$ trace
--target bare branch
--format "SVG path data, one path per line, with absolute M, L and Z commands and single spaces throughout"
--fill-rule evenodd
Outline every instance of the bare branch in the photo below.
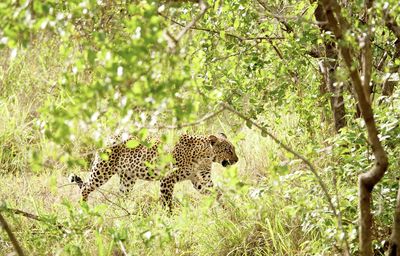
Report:
M 235 53 L 224 56 L 217 57 L 212 59 L 213 62 L 224 60 L 228 59 L 229 58 L 241 55 L 253 49 L 257 44 L 256 42 L 256 44 L 241 51 L 239 51 Z
M 21 247 L 14 234 L 10 228 L 7 222 L 4 218 L 0 212 L 0 223 L 3 228 L 6 232 L 9 238 L 12 243 L 15 250 L 19 256 L 23 256 L 25 255 Z
M 127 256 L 128 254 L 125 248 L 125 246 L 124 246 L 122 241 L 121 240 L 117 241 L 119 242 L 120 247 L 123 254 L 123 255 Z

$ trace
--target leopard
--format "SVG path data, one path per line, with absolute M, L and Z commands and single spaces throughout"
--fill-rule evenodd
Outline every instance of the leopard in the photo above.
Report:
M 111 146 L 106 150 L 108 157 L 102 157 L 97 153 L 91 166 L 88 180 L 85 183 L 82 178 L 73 173 L 70 177 L 70 182 L 75 183 L 79 186 L 82 200 L 87 202 L 89 194 L 107 182 L 113 175 L 117 174 L 120 179 L 120 192 L 127 195 L 137 180 L 160 181 L 160 198 L 163 206 L 172 209 L 173 193 L 176 183 L 187 180 L 191 181 L 194 188 L 201 194 L 209 194 L 214 186 L 211 176 L 212 163 L 218 163 L 225 167 L 236 164 L 239 160 L 234 146 L 223 132 L 215 135 L 200 135 L 182 134 L 175 145 L 172 150 L 172 156 L 173 160 L 170 167 L 170 171 L 166 173 L 159 169 L 153 168 L 160 154 L 160 146 L 161 140 L 156 138 L 146 145 L 140 144 L 132 148 L 127 147 L 126 140 L 121 143 Z

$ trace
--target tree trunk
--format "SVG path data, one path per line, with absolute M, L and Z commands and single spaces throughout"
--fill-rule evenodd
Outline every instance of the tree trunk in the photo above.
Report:
M 395 19 L 390 15 L 389 8 L 387 8 L 385 15 L 385 24 L 388 29 L 396 36 L 395 47 L 396 50 L 393 56 L 391 62 L 393 64 L 389 71 L 391 75 L 386 78 L 382 86 L 382 95 L 387 96 L 391 96 L 393 92 L 395 87 L 398 83 L 399 77 L 399 65 L 395 65 L 395 60 L 400 57 L 400 27 L 397 23 Z M 397 76 L 396 78 L 390 77 L 394 75 L 394 74 L 398 75 Z
M 393 221 L 392 233 L 390 239 L 389 256 L 400 256 L 400 187 L 397 195 L 396 206 Z M 400 27 L 392 16 L 388 10 L 385 14 L 385 24 L 392 32 L 397 38 L 395 44 L 396 51 L 392 59 L 393 66 L 390 69 L 390 73 L 392 74 L 396 72 L 399 76 L 399 66 L 394 64 L 396 58 L 400 57 Z M 382 94 L 386 96 L 390 96 L 393 93 L 395 85 L 397 85 L 398 81 L 389 81 L 389 79 L 386 79 L 383 85 Z
M 400 256 L 400 190 L 399 188 L 397 195 L 397 199 L 395 211 L 394 216 L 392 234 L 391 233 L 389 252 L 389 256 Z
M 388 76 L 384 81 L 382 87 L 382 95 L 385 96 L 391 96 L 393 93 L 395 87 L 398 83 L 399 77 L 399 65 L 395 65 L 395 60 L 399 58 L 400 56 L 400 40 L 398 37 L 395 42 L 396 51 L 392 58 L 391 63 L 392 61 L 392 65 L 389 69 L 389 73 L 390 72 Z
M 343 57 L 345 63 L 349 71 L 353 87 L 356 93 L 362 115 L 365 122 L 368 134 L 368 139 L 371 146 L 375 158 L 374 165 L 368 172 L 364 173 L 359 176 L 359 198 L 360 220 L 360 235 L 359 239 L 360 245 L 360 254 L 366 256 L 373 256 L 372 243 L 372 215 L 371 211 L 372 197 L 372 192 L 374 187 L 383 177 L 388 167 L 388 158 L 379 139 L 372 108 L 370 102 L 369 97 L 364 88 L 368 87 L 370 81 L 367 79 L 361 80 L 358 70 L 354 68 L 353 63 L 354 58 L 351 53 L 351 50 L 347 44 L 339 44 L 340 51 Z M 337 41 L 342 40 L 347 31 L 347 23 L 341 15 L 341 10 L 339 4 L 334 0 L 321 0 L 329 25 L 333 32 Z M 363 71 L 365 77 L 371 77 L 370 74 L 372 66 L 362 65 L 365 69 Z M 365 76 L 368 72 L 369 74 Z
M 325 57 L 324 61 L 320 65 L 320 72 L 322 73 L 324 80 L 324 85 L 331 95 L 330 100 L 331 109 L 332 109 L 334 123 L 336 132 L 339 133 L 341 128 L 345 127 L 346 123 L 345 114 L 346 114 L 344 101 L 343 94 L 343 86 L 339 85 L 336 81 L 335 72 L 338 65 L 338 55 L 337 48 L 335 42 L 325 42 Z M 329 27 L 326 22 L 327 20 L 323 9 L 320 3 L 314 13 L 316 19 L 319 25 L 321 32 L 331 31 Z

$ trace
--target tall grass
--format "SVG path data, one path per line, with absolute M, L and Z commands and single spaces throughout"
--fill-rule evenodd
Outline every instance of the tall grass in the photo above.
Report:
M 235 142 L 240 160 L 237 166 L 225 170 L 219 165 L 214 165 L 213 178 L 223 193 L 223 205 L 216 202 L 214 195 L 208 197 L 199 195 L 187 181 L 177 185 L 174 194 L 176 206 L 172 215 L 162 209 L 158 201 L 159 195 L 158 182 L 138 182 L 128 197 L 118 194 L 118 181 L 115 177 L 90 197 L 89 205 L 78 203 L 80 197 L 77 186 L 68 186 L 65 174 L 76 170 L 54 161 L 54 151 L 60 149 L 51 144 L 40 131 L 38 121 L 40 107 L 58 94 L 57 79 L 65 67 L 64 61 L 52 50 L 54 41 L 45 44 L 38 44 L 10 59 L 10 53 L 2 54 L 0 60 L 1 93 L 0 104 L 0 170 L 1 180 L 0 193 L 1 207 L 23 247 L 31 255 L 142 255 L 321 255 L 334 254 L 333 245 L 337 239 L 326 235 L 328 228 L 335 227 L 335 221 L 326 211 L 321 194 L 307 170 L 270 140 L 245 127 L 232 131 L 228 124 L 236 121 L 224 116 L 213 125 L 209 124 L 191 131 L 202 133 L 224 131 Z M 280 123 L 275 123 L 272 116 L 265 117 L 277 135 L 301 150 L 306 150 L 307 137 L 299 132 L 287 137 L 288 131 L 293 131 L 297 125 L 297 117 L 288 113 Z M 38 221 L 5 211 L 6 207 L 19 209 L 41 216 Z M 11 244 L 0 230 L 0 255 L 6 255 L 12 251 Z M 31 160 L 36 157 L 43 158 L 42 165 L 33 167 Z M 327 223 L 318 222 L 324 216 Z M 325 162 L 320 159 L 318 165 L 323 166 Z M 74 150 L 80 151 L 79 142 Z
M 38 127 L 39 108 L 42 106 L 44 100 L 52 95 L 56 91 L 57 80 L 63 69 L 63 61 L 56 52 L 52 50 L 56 42 L 49 40 L 46 44 L 46 48 L 41 44 L 33 44 L 29 49 L 17 51 L 15 54 L 3 49 L 0 60 L 0 143 L 2 146 L 0 150 L 0 174 L 29 171 L 29 161 L 32 156 L 32 149 L 41 149 L 46 146 L 44 138 L 40 133 Z

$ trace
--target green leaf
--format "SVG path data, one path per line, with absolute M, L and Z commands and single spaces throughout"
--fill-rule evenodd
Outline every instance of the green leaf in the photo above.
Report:
M 266 137 L 268 137 L 269 136 L 267 132 L 263 130 L 261 132 L 261 136 Z
M 251 129 L 252 125 L 251 121 L 246 121 L 246 126 Z
M 109 160 L 109 155 L 108 154 L 103 152 L 104 153 L 100 153 L 100 156 L 102 160 L 107 161 Z
M 225 31 L 220 31 L 220 37 L 225 40 L 226 40 L 226 35 Z
M 126 143 L 126 147 L 129 148 L 135 148 L 140 145 L 140 142 L 136 140 L 130 139 L 132 140 L 128 140 Z
M 238 18 L 236 18 L 234 22 L 234 29 L 237 30 L 240 24 L 240 22 Z

